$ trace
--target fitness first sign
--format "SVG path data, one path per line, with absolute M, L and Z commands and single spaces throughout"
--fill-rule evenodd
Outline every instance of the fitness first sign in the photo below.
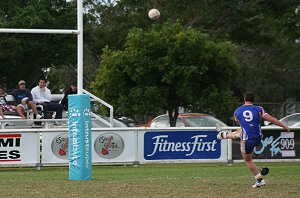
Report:
M 144 158 L 147 160 L 184 159 L 219 159 L 221 155 L 221 145 L 220 140 L 216 140 L 217 132 L 215 131 L 183 131 L 169 132 L 146 132 L 144 135 Z

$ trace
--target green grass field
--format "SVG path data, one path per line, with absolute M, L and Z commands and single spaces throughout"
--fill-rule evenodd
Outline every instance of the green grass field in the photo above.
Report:
M 42 167 L 40 171 L 33 168 L 0 168 L 0 197 L 71 197 L 123 197 L 182 197 L 182 198 L 195 197 L 282 197 L 286 198 L 291 197 L 300 197 L 300 163 L 258 163 L 259 166 L 265 165 L 269 167 L 270 171 L 269 175 L 265 177 L 266 186 L 255 189 L 251 187 L 255 180 L 243 163 L 236 163 L 231 166 L 224 164 L 176 164 L 142 165 L 135 167 L 130 165 L 124 166 L 93 166 L 93 180 L 89 181 L 72 181 L 68 180 L 68 167 Z

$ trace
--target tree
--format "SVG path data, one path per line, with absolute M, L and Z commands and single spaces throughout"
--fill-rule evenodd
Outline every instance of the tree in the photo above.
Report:
M 210 39 L 208 35 L 204 34 L 197 30 L 190 28 L 185 28 L 178 23 L 167 22 L 161 25 L 153 25 L 149 31 L 144 31 L 138 28 L 133 28 L 129 33 L 123 50 L 112 50 L 107 47 L 103 50 L 102 62 L 96 76 L 95 82 L 93 84 L 93 90 L 97 95 L 113 104 L 117 114 L 129 115 L 138 114 L 150 115 L 162 110 L 168 111 L 170 119 L 170 125 L 175 127 L 179 107 L 190 109 L 194 103 L 200 103 L 207 97 L 219 93 L 228 101 L 233 101 L 230 91 L 231 84 L 238 72 L 238 66 L 234 60 L 233 51 L 230 44 L 226 42 L 215 42 Z M 206 109 L 213 109 L 214 104 L 210 104 L 211 106 Z M 232 109 L 228 109 L 230 114 Z M 213 113 L 218 114 L 214 110 Z
M 161 13 L 161 17 L 160 21 L 173 20 L 179 20 L 183 26 L 198 29 L 206 33 L 215 40 L 228 40 L 233 44 L 238 63 L 241 67 L 241 75 L 236 81 L 232 90 L 236 96 L 242 96 L 243 91 L 250 90 L 256 91 L 258 101 L 283 102 L 292 94 L 299 97 L 299 92 L 295 83 L 281 83 L 289 79 L 295 79 L 299 78 L 299 72 L 297 69 L 300 60 L 295 58 L 298 54 L 299 43 L 295 43 L 295 40 L 300 38 L 300 30 L 299 21 L 300 13 L 298 0 L 278 1 L 261 0 L 259 1 L 231 1 L 221 0 L 217 1 L 197 0 L 141 0 L 137 1 L 127 0 L 120 0 L 111 5 L 107 4 L 96 5 L 94 11 L 95 15 L 100 16 L 100 21 L 98 25 L 94 25 L 93 33 L 94 43 L 92 48 L 99 55 L 102 48 L 107 45 L 112 49 L 122 49 L 125 37 L 131 27 L 137 27 L 147 30 L 152 22 L 146 15 L 147 11 L 152 8 L 158 8 Z M 255 73 L 255 81 L 254 79 L 253 73 Z M 265 86 L 267 82 L 270 86 Z

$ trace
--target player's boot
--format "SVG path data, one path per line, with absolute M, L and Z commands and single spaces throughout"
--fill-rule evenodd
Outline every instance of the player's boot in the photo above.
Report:
M 217 139 L 222 140 L 226 138 L 227 137 L 227 133 L 229 132 L 222 132 L 222 131 L 217 134 Z
M 225 133 L 219 124 L 216 124 L 216 129 L 218 133 L 217 135 L 217 139 L 218 139 L 222 140 L 226 138 L 228 132 L 226 131 Z
M 251 187 L 255 188 L 260 187 L 265 185 L 265 181 L 262 179 L 260 182 L 256 181 L 256 183 Z

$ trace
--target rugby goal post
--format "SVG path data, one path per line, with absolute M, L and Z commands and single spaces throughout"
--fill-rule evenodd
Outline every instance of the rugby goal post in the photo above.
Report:
M 92 172 L 91 149 L 92 146 L 91 141 L 91 131 L 90 102 L 88 95 L 83 94 L 83 11 L 82 0 L 77 0 L 77 30 L 47 29 L 14 29 L 0 28 L 0 33 L 19 33 L 42 34 L 77 34 L 77 74 L 78 94 L 70 97 L 69 104 L 69 162 L 69 180 L 92 180 Z

